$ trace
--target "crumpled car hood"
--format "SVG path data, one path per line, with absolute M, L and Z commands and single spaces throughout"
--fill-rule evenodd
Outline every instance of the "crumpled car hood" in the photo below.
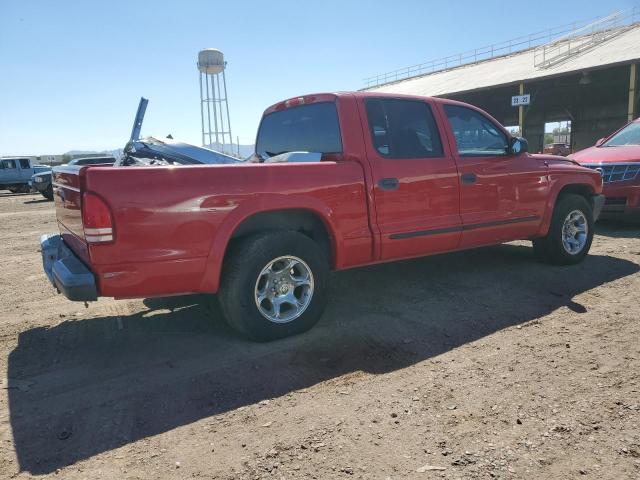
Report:
M 182 164 L 236 164 L 242 161 L 227 154 L 191 144 L 170 139 L 160 139 L 153 137 L 147 137 L 142 139 L 130 141 L 125 148 L 124 153 L 135 157 L 150 158 L 158 157 L 163 158 L 167 158 L 175 162 Z

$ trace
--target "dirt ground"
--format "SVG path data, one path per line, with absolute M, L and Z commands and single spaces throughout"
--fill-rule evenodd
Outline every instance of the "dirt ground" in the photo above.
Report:
M 52 205 L 37 195 L 14 195 L 0 191 L 0 370 L 0 478 L 51 477 L 69 479 L 182 479 L 339 478 L 416 479 L 446 478 L 561 479 L 573 478 L 640 479 L 640 226 L 611 223 L 599 225 L 590 257 L 581 265 L 561 268 L 538 264 L 526 242 L 336 273 L 332 278 L 331 303 L 319 325 L 306 335 L 269 344 L 253 344 L 238 338 L 220 320 L 220 313 L 200 296 L 134 301 L 102 299 L 86 308 L 55 294 L 42 271 L 38 236 L 57 230 Z

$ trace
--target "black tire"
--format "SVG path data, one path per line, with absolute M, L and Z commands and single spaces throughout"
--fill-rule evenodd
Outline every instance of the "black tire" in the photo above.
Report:
M 588 253 L 592 243 L 594 232 L 593 210 L 590 202 L 581 195 L 573 194 L 562 194 L 557 201 L 553 212 L 548 234 L 544 237 L 538 238 L 533 240 L 533 247 L 536 254 L 542 261 L 557 265 L 571 265 L 579 263 L 585 258 Z M 574 253 L 569 252 L 563 245 L 563 228 L 568 215 L 574 211 L 578 211 L 582 213 L 586 220 L 587 231 L 586 234 L 586 241 L 580 250 Z
M 52 201 L 53 201 L 54 197 L 53 196 L 53 191 L 51 183 L 44 191 L 40 192 L 47 200 Z
M 221 285 L 218 297 L 223 314 L 228 324 L 243 335 L 258 341 L 268 341 L 299 334 L 311 329 L 320 319 L 327 301 L 327 286 L 330 273 L 328 259 L 318 244 L 303 234 L 291 231 L 275 231 L 252 236 L 240 240 L 230 248 L 225 260 L 221 280 Z M 284 323 L 277 323 L 264 316 L 258 307 L 255 294 L 259 277 L 264 268 L 275 260 L 285 256 L 290 256 L 302 260 L 311 273 L 313 288 L 309 303 L 299 316 Z

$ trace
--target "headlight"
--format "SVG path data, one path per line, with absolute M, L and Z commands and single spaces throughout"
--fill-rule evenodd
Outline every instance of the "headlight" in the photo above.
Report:
M 41 177 L 36 177 L 35 180 L 35 182 L 39 183 L 43 182 L 43 178 Z

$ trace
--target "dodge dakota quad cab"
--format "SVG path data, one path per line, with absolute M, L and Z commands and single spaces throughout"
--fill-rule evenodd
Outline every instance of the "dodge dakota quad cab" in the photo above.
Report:
M 616 217 L 640 220 L 640 117 L 623 127 L 606 138 L 600 139 L 595 146 L 579 151 L 569 157 L 584 166 L 600 171 L 603 178 L 603 193 L 606 198 L 602 212 L 602 216 L 612 218 Z
M 493 117 L 470 105 L 442 99 L 357 92 L 307 95 L 283 101 L 266 109 L 260 124 L 253 158 L 248 162 L 179 164 L 145 141 L 140 157 L 134 134 L 120 166 L 66 166 L 54 168 L 54 196 L 60 234 L 45 235 L 41 240 L 44 268 L 54 286 L 71 300 L 90 301 L 102 296 L 119 299 L 197 293 L 217 294 L 226 321 L 240 332 L 256 340 L 270 340 L 306 331 L 318 321 L 326 302 L 330 271 L 523 239 L 532 239 L 535 252 L 549 263 L 571 265 L 585 258 L 592 242 L 594 221 L 603 203 L 601 174 L 562 157 L 528 154 L 526 140 L 512 137 Z

